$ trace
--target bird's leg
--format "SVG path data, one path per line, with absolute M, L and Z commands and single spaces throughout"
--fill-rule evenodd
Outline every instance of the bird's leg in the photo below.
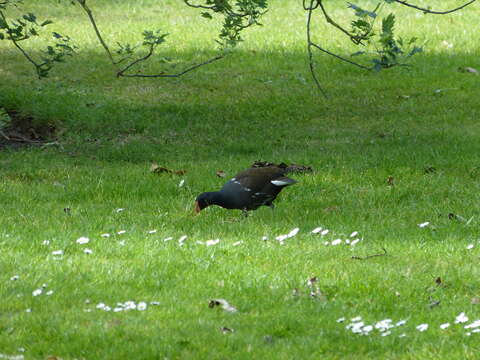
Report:
M 242 210 L 242 214 L 246 219 L 248 216 L 248 212 L 246 208 L 245 208 L 243 209 Z

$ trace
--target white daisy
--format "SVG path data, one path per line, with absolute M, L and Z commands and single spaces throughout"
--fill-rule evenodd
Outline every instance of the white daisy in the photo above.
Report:
M 429 325 L 425 323 L 421 324 L 417 326 L 416 327 L 417 330 L 421 332 L 426 331 L 428 329 Z
M 460 323 L 464 323 L 468 321 L 469 320 L 467 316 L 466 316 L 464 312 L 461 313 L 456 317 L 455 322 L 456 324 Z
M 288 233 L 287 237 L 289 238 L 294 236 L 299 232 L 299 228 L 298 227 L 293 229 Z
M 77 243 L 81 245 L 86 244 L 91 240 L 87 237 L 81 237 L 77 239 L 76 242 Z
M 213 246 L 219 243 L 220 241 L 220 239 L 215 239 L 213 240 L 207 240 L 205 244 L 207 245 L 205 246 Z
M 280 235 L 276 237 L 276 241 L 277 240 L 281 242 L 288 238 L 288 235 L 286 234 L 282 235 Z

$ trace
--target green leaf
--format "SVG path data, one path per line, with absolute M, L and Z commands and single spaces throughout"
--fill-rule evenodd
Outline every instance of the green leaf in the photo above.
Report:
M 415 55 L 416 53 L 420 53 L 423 52 L 423 48 L 421 47 L 419 47 L 415 46 L 409 53 L 408 55 L 409 57 Z
M 366 53 L 365 51 L 358 51 L 356 52 L 351 54 L 350 56 L 357 56 L 362 55 Z
M 202 12 L 201 15 L 203 17 L 208 19 L 212 19 L 212 15 L 210 13 L 206 12 Z
M 394 27 L 395 23 L 395 15 L 392 13 L 390 13 L 387 17 L 382 19 L 382 32 L 386 34 L 393 34 Z
M 47 20 L 43 22 L 39 25 L 41 26 L 42 26 L 42 27 L 53 23 L 53 21 L 49 20 Z
M 22 18 L 32 23 L 36 23 L 36 17 L 33 13 L 29 13 L 24 15 L 23 14 Z

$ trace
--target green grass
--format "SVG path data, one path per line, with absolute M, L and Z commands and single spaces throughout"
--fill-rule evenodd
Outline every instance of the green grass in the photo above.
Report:
M 327 101 L 318 94 L 308 72 L 303 28 L 305 17 L 298 2 L 275 0 L 264 20 L 264 27 L 247 31 L 244 43 L 227 58 L 179 79 L 161 80 L 116 79 L 80 9 L 48 0 L 32 6 L 36 13 L 56 20 L 51 29 L 71 35 L 81 47 L 78 55 L 55 68 L 47 80 L 36 80 L 33 70 L 11 46 L 0 41 L 0 103 L 34 116 L 39 121 L 55 123 L 60 132 L 60 146 L 0 151 L 0 354 L 18 355 L 23 347 L 25 359 L 44 359 L 51 355 L 66 359 L 244 359 L 476 359 L 480 334 L 465 335 L 467 331 L 453 320 L 464 311 L 472 321 L 480 318 L 480 309 L 471 300 L 480 296 L 479 243 L 480 112 L 478 76 L 457 72 L 458 66 L 480 68 L 475 28 L 479 12 L 478 5 L 447 17 L 425 16 L 393 6 L 404 16 L 396 28 L 405 37 L 416 36 L 428 41 L 425 52 L 412 58 L 412 67 L 369 74 L 317 54 L 319 77 L 330 96 Z M 174 1 L 106 1 L 91 5 L 108 42 L 134 40 L 143 29 L 160 27 L 171 33 L 160 54 L 181 61 L 179 67 L 214 56 L 216 24 L 202 20 L 197 12 Z M 211 207 L 194 217 L 193 202 L 198 193 L 218 189 L 225 180 L 214 176 L 218 169 L 232 176 L 258 159 L 312 165 L 314 174 L 293 176 L 300 182 L 281 193 L 274 212 L 262 207 L 244 221 L 238 212 Z M 355 335 L 344 327 L 358 315 L 369 325 L 386 318 L 409 321 L 383 338 L 376 329 L 368 336 Z M 354 51 L 347 39 L 318 21 L 316 36 L 324 46 L 347 55 Z M 161 303 L 143 311 L 111 312 L 95 309 L 102 302 L 112 307 L 129 300 Z M 347 237 L 356 230 L 364 240 L 354 246 L 324 246 L 324 242 Z M 151 174 L 149 170 L 152 161 L 175 170 L 187 170 L 184 176 Z M 224 298 L 239 310 L 234 314 L 208 306 L 210 299 Z M 315 275 L 323 296 L 312 298 L 306 281 Z M 299 226 L 300 233 L 281 245 L 274 238 Z M 331 12 L 346 24 L 349 12 L 340 7 Z M 317 225 L 331 230 L 325 237 L 309 234 Z M 24 43 L 35 54 L 43 41 Z M 384 247 L 388 255 L 361 260 L 351 259 L 381 253 Z M 221 243 L 208 247 L 197 242 L 218 238 Z M 162 65 L 154 59 L 144 70 L 154 71 Z M 448 213 L 458 214 L 470 222 L 450 220 Z M 91 238 L 86 246 L 75 243 L 81 235 Z M 430 325 L 424 333 L 414 328 L 423 322 Z M 48 284 L 41 296 L 31 295 L 44 284 Z M 182 234 L 189 236 L 182 247 L 177 243 Z M 234 328 L 234 333 L 222 334 L 221 327 Z M 438 327 L 444 322 L 453 323 L 446 331 Z M 60 258 L 50 254 L 57 249 L 65 252 Z M 394 177 L 394 188 L 387 185 L 387 177 Z M 444 1 L 445 9 L 459 2 Z M 450 49 L 441 44 L 444 40 L 454 45 Z M 429 220 L 425 229 L 416 225 Z M 346 316 L 345 324 L 335 321 Z

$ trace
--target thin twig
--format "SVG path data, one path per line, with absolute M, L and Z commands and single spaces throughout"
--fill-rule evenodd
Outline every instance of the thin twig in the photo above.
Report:
M 150 45 L 150 47 L 149 52 L 145 56 L 138 59 L 129 64 L 124 68 L 121 70 L 117 72 L 117 77 L 124 76 L 124 73 L 130 69 L 133 66 L 142 61 L 144 61 L 148 59 L 153 53 L 155 48 L 155 45 Z
M 355 42 L 354 38 L 356 37 L 348 31 L 346 30 L 332 19 L 328 14 L 325 9 L 323 5 L 322 0 L 318 0 L 318 3 L 327 22 L 331 24 L 331 25 L 335 27 L 348 36 L 351 40 Z
M 308 10 L 307 21 L 307 48 L 309 59 L 309 65 L 312 76 L 317 87 L 322 94 L 327 98 L 327 94 L 320 84 L 316 76 L 314 65 L 313 54 L 311 48 L 313 44 L 311 40 L 311 33 L 310 29 L 311 23 L 311 19 L 313 10 L 317 8 L 319 3 L 317 0 L 310 0 L 310 6 L 307 8 L 305 6 L 305 1 L 304 4 L 304 8 Z M 317 1 L 316 5 L 314 6 L 314 1 Z
M 117 77 L 132 77 L 155 78 L 165 78 L 180 77 L 186 73 L 196 69 L 201 66 L 209 64 L 224 57 L 224 55 L 219 55 L 212 59 L 190 67 L 179 73 L 175 74 L 157 74 L 153 75 L 133 74 L 124 74 L 130 69 L 137 64 L 150 58 L 155 51 L 156 45 L 150 45 L 149 51 L 146 55 L 135 60 L 121 69 L 117 71 Z M 85 0 L 77 0 L 86 13 L 90 21 L 98 39 L 108 56 L 113 65 L 118 65 L 126 59 L 124 58 L 119 61 L 115 61 L 110 49 L 104 40 L 97 25 L 91 10 L 87 5 Z M 210 9 L 212 8 L 199 5 L 198 6 L 190 4 L 188 0 L 184 0 L 185 3 L 190 6 Z
M 450 10 L 442 11 L 436 11 L 424 8 L 411 4 L 406 1 L 400 0 L 394 0 L 395 2 L 405 6 L 413 8 L 425 12 L 423 13 L 438 14 L 442 15 L 451 13 L 460 10 L 473 3 L 477 1 L 476 0 L 472 0 L 456 8 Z
M 219 55 L 207 61 L 192 66 L 178 73 L 174 74 L 156 74 L 152 75 L 136 74 L 124 74 L 124 71 L 118 73 L 117 76 L 128 77 L 154 78 L 174 78 L 179 77 L 187 73 L 200 67 L 214 62 L 224 57 L 224 55 Z M 143 58 L 136 60 L 137 63 L 143 59 Z M 130 67 L 129 65 L 128 68 Z
M 385 248 L 383 248 L 381 249 L 385 252 L 381 253 L 380 253 L 369 255 L 364 257 L 354 256 L 350 257 L 353 259 L 360 260 L 365 260 L 370 258 L 382 256 L 386 256 L 387 254 L 387 252 Z
M 79 3 L 86 13 L 90 21 L 98 39 L 108 56 L 113 65 L 117 64 L 114 59 L 112 54 L 108 46 L 105 42 L 98 28 L 92 12 L 88 6 L 87 5 L 85 0 L 77 0 L 78 4 Z
M 8 137 L 8 136 L 3 133 L 4 132 L 0 130 L 0 135 L 6 139 L 8 141 L 12 140 Z
M 341 60 L 349 63 L 356 66 L 366 70 L 371 70 L 374 68 L 372 67 L 368 67 L 366 66 L 347 59 L 343 57 L 333 53 L 321 47 L 314 43 L 312 43 L 312 46 L 316 47 L 319 50 L 328 54 Z
M 184 3 L 189 6 L 193 8 L 211 9 L 213 9 L 215 8 L 215 5 L 210 6 L 200 5 L 195 5 L 190 3 L 189 0 L 184 0 Z

